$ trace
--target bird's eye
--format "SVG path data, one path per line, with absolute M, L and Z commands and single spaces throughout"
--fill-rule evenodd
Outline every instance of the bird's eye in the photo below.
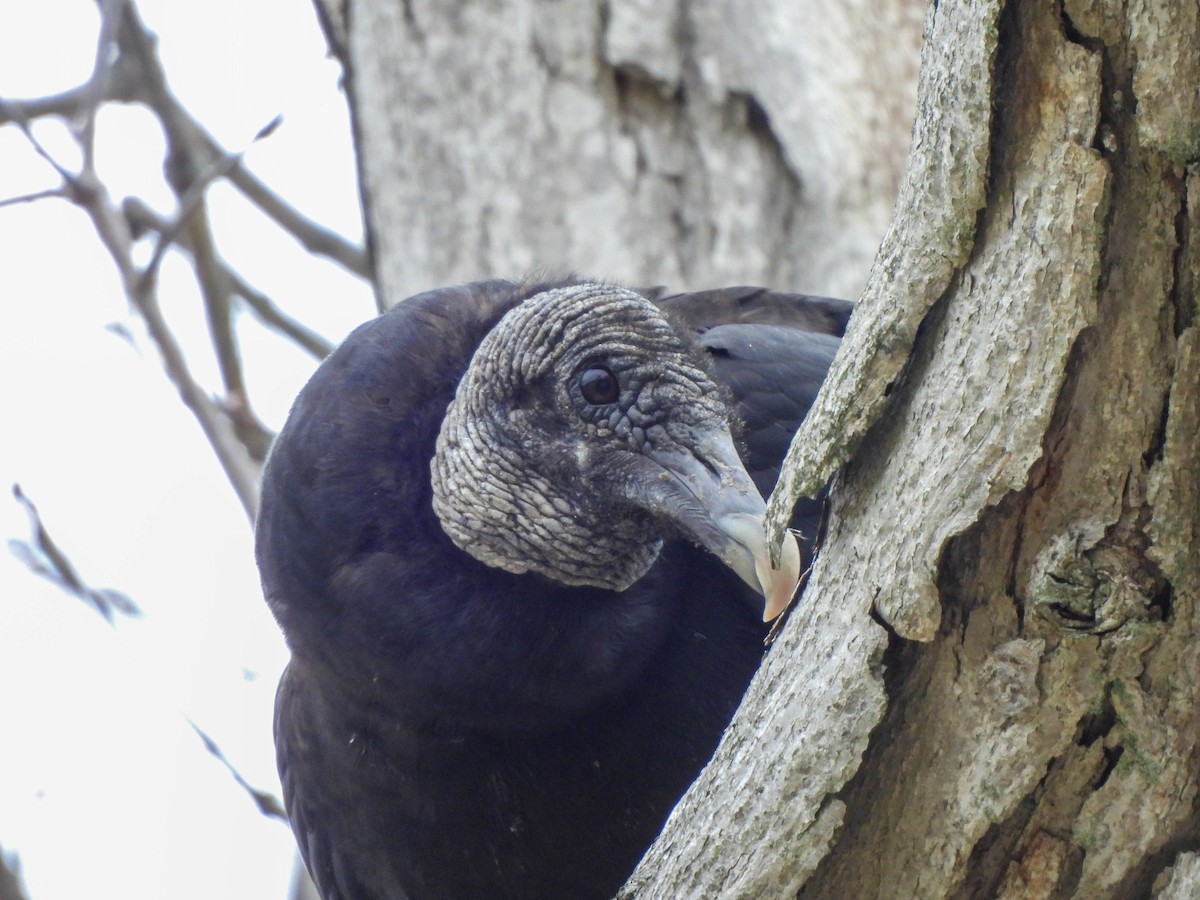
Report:
M 593 405 L 603 405 L 613 403 L 620 397 L 620 385 L 615 375 L 608 369 L 602 366 L 594 366 L 584 371 L 581 375 L 579 381 L 579 389 L 586 402 Z

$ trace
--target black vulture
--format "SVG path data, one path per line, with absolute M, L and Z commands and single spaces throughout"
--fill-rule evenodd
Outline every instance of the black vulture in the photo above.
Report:
M 256 548 L 265 594 L 293 653 L 277 698 L 275 735 L 286 806 L 303 856 L 324 898 L 455 898 L 608 898 L 619 888 L 715 748 L 763 654 L 764 623 L 788 603 L 804 561 L 790 538 L 781 571 L 768 564 L 760 517 L 788 441 L 821 384 L 851 310 L 845 301 L 739 288 L 673 296 L 566 278 L 546 283 L 483 282 L 423 293 L 360 327 L 326 360 L 300 394 L 271 452 L 264 479 Z M 811 539 L 817 506 L 809 504 L 793 524 Z

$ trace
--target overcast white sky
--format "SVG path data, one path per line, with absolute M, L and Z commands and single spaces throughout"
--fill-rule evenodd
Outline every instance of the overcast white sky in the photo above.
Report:
M 7 490 L 17 481 L 38 506 L 48 527 L 91 584 L 126 591 L 145 613 L 112 628 L 80 602 L 27 572 L 8 552 L 0 551 L 0 845 L 20 855 L 31 900 L 70 898 L 283 898 L 290 874 L 293 844 L 285 825 L 264 818 L 190 729 L 188 717 L 212 736 L 252 784 L 278 791 L 270 737 L 271 703 L 286 651 L 259 593 L 249 526 L 192 418 L 162 375 L 156 354 L 128 310 L 113 267 L 83 214 L 56 200 L 0 209 L 0 535 L 27 539 L 28 521 Z M 145 0 L 137 5 L 155 32 L 174 92 L 229 150 L 245 149 L 257 130 L 281 112 L 284 126 L 246 154 L 250 168 L 311 216 L 356 240 L 360 231 L 348 124 L 336 76 L 307 0 L 206 1 Z M 374 311 L 368 289 L 331 265 L 312 260 L 228 188 L 217 186 L 210 196 L 219 249 L 245 276 L 295 314 L 335 341 Z M 0 97 L 22 99 L 64 90 L 86 80 L 94 54 L 97 15 L 92 0 L 0 2 Z M 173 206 L 161 177 L 162 139 L 149 116 L 131 108 L 104 114 L 98 132 L 101 173 L 116 196 L 135 194 L 166 214 Z M 243 318 L 251 392 L 260 415 L 276 429 L 313 362 Z M 199 379 L 215 390 L 219 382 L 207 349 L 201 310 L 184 262 L 168 258 L 159 293 Z M 0 128 L 0 199 L 56 185 L 56 177 L 13 127 Z M 71 166 L 71 143 L 48 123 L 37 134 Z M 122 323 L 134 334 L 132 346 L 105 326 Z

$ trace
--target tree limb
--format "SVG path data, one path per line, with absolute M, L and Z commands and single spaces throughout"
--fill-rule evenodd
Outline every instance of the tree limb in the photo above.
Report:
M 218 256 L 215 261 L 220 270 L 220 277 L 230 283 L 235 294 L 242 298 L 250 310 L 262 323 L 295 343 L 319 361 L 329 355 L 334 348 L 333 343 L 287 314 L 268 296 L 251 285 Z M 135 231 L 153 231 L 161 233 L 169 227 L 169 222 L 136 198 L 128 198 L 123 205 L 123 211 Z M 180 234 L 175 245 L 181 250 L 189 254 L 193 252 L 186 234 Z
M 902 377 L 917 330 L 936 301 L 946 292 L 957 269 L 965 263 L 973 245 L 976 219 L 985 202 L 993 96 L 994 66 L 1001 1 L 989 0 L 964 23 L 955 10 L 932 5 L 927 13 L 916 117 L 942 118 L 939 110 L 955 110 L 953 126 L 931 132 L 914 142 L 893 221 L 877 254 L 870 277 L 839 352 L 817 398 L 793 440 L 768 507 L 768 537 L 776 555 L 797 498 L 817 495 L 835 472 L 851 458 L 872 425 L 879 419 L 895 384 Z M 971 54 L 952 69 L 934 64 L 945 40 L 958 41 Z
M 146 279 L 133 261 L 133 239 L 128 223 L 112 202 L 105 187 L 91 170 L 75 175 L 60 164 L 37 141 L 26 124 L 18 119 L 18 124 L 33 146 L 61 176 L 72 202 L 88 214 L 101 241 L 116 265 L 127 297 L 145 321 L 149 333 L 160 351 L 166 373 L 179 391 L 181 398 L 197 419 L 251 521 L 257 512 L 260 465 L 239 441 L 229 419 L 192 377 L 181 349 L 161 313 L 157 299 L 155 278 Z
M 8 853 L 0 846 L 0 900 L 28 900 L 22 882 L 20 862 L 14 854 Z
M 239 158 L 228 153 L 182 106 L 170 91 L 150 33 L 137 16 L 132 6 L 127 6 L 119 39 L 120 51 L 136 58 L 140 63 L 149 104 L 159 118 L 168 136 L 174 143 L 192 148 L 199 165 L 212 165 L 216 160 L 230 159 L 227 177 L 246 197 L 311 253 L 331 259 L 362 278 L 371 278 L 371 267 L 364 250 L 305 216 L 272 191 L 247 169 Z
M 28 542 L 16 540 L 9 541 L 9 550 L 35 574 L 47 579 L 64 591 L 82 600 L 102 615 L 111 626 L 117 613 L 132 617 L 140 616 L 140 610 L 126 594 L 111 588 L 95 588 L 87 584 L 67 555 L 50 535 L 36 507 L 18 485 L 13 484 L 12 494 L 25 510 L 29 518 L 32 540 Z

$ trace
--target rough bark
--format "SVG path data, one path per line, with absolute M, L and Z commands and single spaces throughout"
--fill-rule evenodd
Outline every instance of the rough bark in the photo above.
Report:
M 942 0 L 927 12 L 917 128 L 897 210 L 833 373 L 793 447 L 793 466 L 771 508 L 782 516 L 791 489 L 810 489 L 836 473 L 821 553 L 809 583 L 710 766 L 683 800 L 622 897 L 1193 897 L 1200 883 L 1200 351 L 1195 292 L 1200 261 L 1200 9 L 1187 0 Z M 831 137 L 818 111 L 852 104 L 813 94 L 836 89 L 828 69 L 795 49 L 806 20 L 781 3 L 716 4 L 429 4 L 350 0 L 343 21 L 379 281 L 386 299 L 443 280 L 557 265 L 672 286 L 747 280 L 833 292 L 853 288 L 864 235 L 879 234 L 888 215 L 869 212 L 880 191 L 851 173 L 867 154 L 852 128 Z
M 859 449 L 837 479 L 825 544 L 811 584 L 712 765 L 685 799 L 626 891 L 626 896 L 793 896 L 814 897 L 1085 897 L 1186 896 L 1196 887 L 1195 853 L 1200 843 L 1197 792 L 1200 746 L 1200 457 L 1200 364 L 1196 318 L 1200 31 L 1194 6 L 1183 3 L 1066 5 L 1012 0 L 1007 4 L 943 2 L 931 13 L 910 179 L 865 295 L 864 307 L 809 431 L 834 435 L 867 404 L 873 411 L 843 448 L 816 458 L 836 462 Z M 988 120 L 978 123 L 973 95 L 957 108 L 938 89 L 966 61 L 988 59 L 994 48 Z M 951 152 L 929 170 L 921 148 L 978 147 L 987 147 L 986 201 L 978 216 L 947 215 L 962 186 L 969 197 L 977 168 Z M 911 272 L 930 259 L 949 262 L 944 292 L 906 328 L 889 303 L 920 310 L 938 276 Z M 868 639 L 871 613 L 895 631 L 879 667 L 882 639 Z M 876 368 L 897 374 L 898 380 L 861 378 Z M 870 385 L 847 399 L 844 383 Z M 744 816 L 751 797 L 767 812 Z
M 831 4 L 810 0 L 628 0 L 444 2 L 440 0 L 351 0 L 321 4 L 348 57 L 366 206 L 382 298 L 387 305 L 419 289 L 479 277 L 520 276 L 533 269 L 573 270 L 635 284 L 666 284 L 676 288 L 752 282 L 855 297 L 890 217 L 909 139 L 922 5 L 914 0 Z

